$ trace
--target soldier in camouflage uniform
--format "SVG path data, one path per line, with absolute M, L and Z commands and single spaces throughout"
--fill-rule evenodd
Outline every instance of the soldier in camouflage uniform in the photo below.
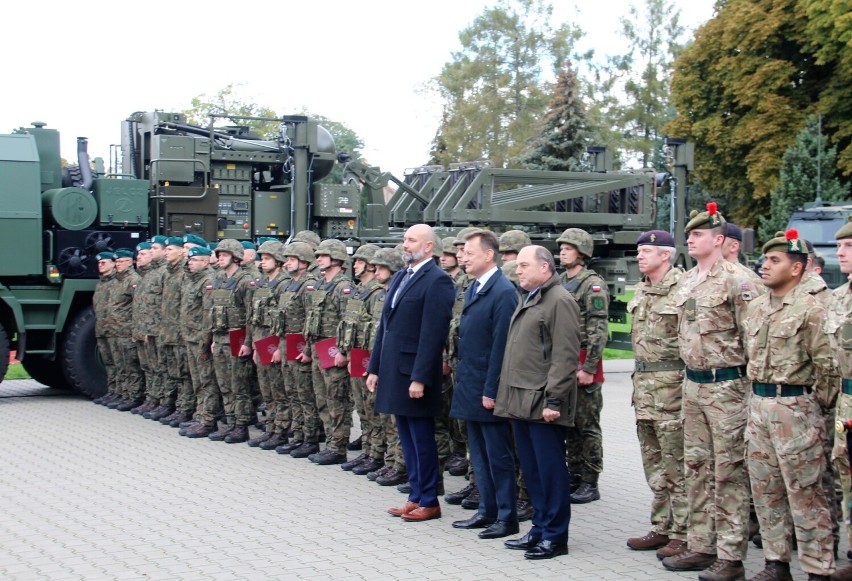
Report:
M 747 304 L 766 290 L 755 285 L 751 277 L 722 257 L 721 249 L 724 239 L 724 219 L 718 212 L 715 203 L 710 203 L 706 212 L 692 212 L 686 227 L 689 253 L 698 263 L 682 277 L 675 299 L 679 313 L 679 351 L 687 367 L 683 393 L 685 472 L 690 513 L 687 538 L 688 552 L 663 559 L 663 566 L 676 571 L 710 569 L 698 577 L 704 581 L 743 579 L 744 573 L 742 562 L 746 555 L 748 538 L 749 484 L 745 463 L 746 398 L 751 386 L 745 375 L 744 328 Z
M 243 248 L 244 254 L 239 267 L 248 274 L 250 289 L 253 292 L 257 282 L 263 275 L 261 271 L 257 256 L 257 247 L 252 241 L 239 241 Z M 251 371 L 249 375 L 250 383 L 250 390 L 252 405 L 252 425 L 256 421 L 258 408 L 263 409 L 265 414 L 265 404 L 259 383 L 259 370 L 254 356 L 250 360 Z M 258 429 L 265 429 L 265 423 L 256 423 Z M 251 304 L 251 298 L 247 304 Z
M 669 232 L 656 230 L 641 234 L 637 242 L 639 269 L 643 277 L 627 307 L 632 319 L 632 341 L 636 369 L 633 375 L 633 405 L 635 410 L 637 430 L 645 476 L 653 495 L 651 507 L 651 531 L 642 537 L 627 539 L 628 547 L 635 550 L 660 550 L 657 557 L 664 558 L 685 552 L 688 510 L 683 470 L 684 441 L 681 411 L 684 364 L 680 357 L 678 345 L 678 311 L 674 301 L 676 286 L 684 271 L 671 265 L 675 256 L 674 239 Z
M 322 239 L 314 232 L 309 230 L 304 230 L 295 234 L 291 242 L 303 242 L 307 244 L 311 247 L 312 251 L 316 251 Z M 312 260 L 308 269 L 308 274 L 312 277 L 318 280 L 322 278 L 322 275 L 319 267 L 315 259 Z
M 347 460 L 346 453 L 350 435 L 352 416 L 351 390 L 347 368 L 348 360 L 347 354 L 335 348 L 333 365 L 327 369 L 321 366 L 316 345 L 320 341 L 336 337 L 338 328 L 354 285 L 343 270 L 348 258 L 345 245 L 341 241 L 330 239 L 322 241 L 315 252 L 317 263 L 324 273 L 318 287 L 310 293 L 304 333 L 307 343 L 306 352 L 300 357 L 303 362 L 312 361 L 313 385 L 319 414 L 324 424 L 327 437 L 326 450 L 307 456 L 311 461 L 320 465 L 341 464 Z
M 149 242 L 144 242 L 137 245 L 137 272 L 141 278 L 134 293 L 133 310 L 133 339 L 136 345 L 138 357 L 145 381 L 145 400 L 143 404 L 132 409 L 132 413 L 138 414 L 150 411 L 159 405 L 159 395 L 163 389 L 164 377 L 160 354 L 159 337 L 160 316 L 163 285 L 165 274 L 165 258 L 153 258 L 153 245 Z
M 337 330 L 337 344 L 340 351 L 348 353 L 352 348 L 368 349 L 366 333 L 372 320 L 371 311 L 376 296 L 382 289 L 380 283 L 375 280 L 375 268 L 368 262 L 380 248 L 376 245 L 368 244 L 359 247 L 353 255 L 353 274 L 358 283 L 346 304 L 346 308 Z M 366 377 L 352 375 L 350 379 L 352 399 L 361 424 L 361 437 L 360 448 L 363 452 L 354 459 L 340 464 L 343 471 L 349 471 L 371 459 L 371 443 L 373 424 L 378 421 L 373 409 L 367 405 Z
M 226 425 L 208 436 L 210 440 L 231 443 L 240 443 L 248 440 L 248 426 L 257 420 L 251 399 L 250 384 L 252 345 L 251 338 L 247 333 L 238 348 L 237 355 L 232 354 L 231 335 L 237 336 L 246 329 L 246 313 L 250 299 L 250 278 L 247 272 L 240 267 L 244 249 L 237 240 L 225 239 L 218 243 L 216 251 L 221 269 L 214 282 L 213 297 L 213 359 L 217 383 L 222 394 Z
M 279 349 L 277 359 L 282 362 L 284 377 L 284 385 L 291 402 L 291 420 L 293 435 L 292 440 L 275 447 L 276 452 L 297 457 L 306 457 L 319 451 L 319 417 L 312 382 L 312 367 L 310 363 L 297 360 L 288 360 Z M 279 313 L 279 333 L 281 344 L 286 345 L 287 334 L 301 335 L 304 331 L 308 302 L 309 289 L 314 290 L 318 285 L 318 280 L 307 272 L 314 259 L 314 251 L 308 243 L 295 241 L 286 246 L 282 253 L 285 260 L 285 267 L 290 277 L 286 282 L 278 301 Z M 269 449 L 267 441 L 260 445 L 261 449 Z M 275 432 L 281 426 L 275 426 Z M 273 361 L 277 357 L 273 353 Z
M 110 290 L 109 301 L 115 335 L 111 340 L 111 352 L 117 367 L 117 381 L 120 398 L 108 403 L 107 407 L 121 411 L 128 411 L 144 402 L 144 380 L 132 337 L 133 331 L 132 309 L 134 292 L 140 278 L 133 268 L 134 252 L 128 249 L 120 249 L 115 252 L 115 280 Z
M 96 256 L 99 275 L 99 279 L 93 295 L 93 304 L 95 315 L 95 335 L 99 353 L 107 374 L 107 393 L 100 397 L 95 399 L 94 403 L 105 405 L 119 398 L 117 382 L 117 369 L 111 351 L 109 339 L 113 336 L 110 319 L 111 313 L 109 298 L 110 290 L 115 280 L 115 255 L 111 252 L 101 252 Z
M 726 222 L 724 228 L 725 238 L 722 247 L 722 255 L 725 260 L 735 265 L 741 270 L 756 281 L 762 284 L 760 276 L 753 270 L 740 262 L 740 250 L 743 237 L 743 232 L 737 225 L 730 222 Z
M 836 406 L 836 417 L 838 421 L 852 418 L 852 286 L 848 281 L 833 291 L 827 309 L 827 317 L 824 323 L 824 329 L 828 336 L 835 354 L 837 371 L 841 378 L 841 387 Z M 846 525 L 848 539 L 852 542 L 852 526 L 850 526 L 850 497 L 852 497 L 852 481 L 850 477 L 846 433 L 836 432 L 832 457 L 832 461 L 840 477 L 841 488 L 843 495 L 843 520 Z M 852 281 L 852 220 L 840 228 L 835 235 L 837 242 L 837 256 L 841 272 L 847 275 Z M 832 576 L 832 580 L 843 581 L 852 580 L 852 565 L 838 571 Z
M 531 245 L 531 241 L 529 236 L 526 232 L 519 230 L 508 230 L 499 237 L 499 248 L 502 264 L 516 259 L 518 254 L 522 248 Z
M 250 307 L 247 314 L 249 332 L 253 341 L 258 341 L 272 335 L 277 335 L 280 322 L 278 300 L 286 284 L 287 277 L 282 267 L 287 258 L 283 255 L 284 245 L 280 242 L 271 240 L 263 243 L 260 247 L 262 277 L 256 282 L 251 297 Z M 284 375 L 280 360 L 280 347 L 278 361 L 273 361 L 266 365 L 262 365 L 256 350 L 255 361 L 260 392 L 265 404 L 266 414 L 264 422 L 264 432 L 259 436 L 248 441 L 249 446 L 256 447 L 272 439 L 266 449 L 273 449 L 278 446 L 287 443 L 290 426 L 291 402 L 284 385 Z
M 581 338 L 580 367 L 577 372 L 578 388 L 574 426 L 567 429 L 567 459 L 572 475 L 572 487 L 571 502 L 575 505 L 599 500 L 598 480 L 603 467 L 602 434 L 600 424 L 600 418 L 603 402 L 601 381 L 595 381 L 595 375 L 600 371 L 604 348 L 608 340 L 608 315 L 609 295 L 605 280 L 585 265 L 593 256 L 593 240 L 587 232 L 577 228 L 569 228 L 557 239 L 560 249 L 560 261 L 565 270 L 561 277 L 562 284 L 573 296 L 580 308 Z
M 763 248 L 765 260 L 760 270 L 769 293 L 751 301 L 745 322 L 745 346 L 748 359 L 748 377 L 753 382 L 747 427 L 748 454 L 747 461 L 757 515 L 760 524 L 766 568 L 754 578 L 759 581 L 792 580 L 789 567 L 791 548 L 788 535 L 790 523 L 794 525 L 800 565 L 811 579 L 826 579 L 834 571 L 833 542 L 829 509 L 821 479 L 825 466 L 823 443 L 825 438 L 822 412 L 836 396 L 837 382 L 833 371 L 831 347 L 822 327 L 826 311 L 800 284 L 807 262 L 807 248 L 794 229 L 767 242 Z

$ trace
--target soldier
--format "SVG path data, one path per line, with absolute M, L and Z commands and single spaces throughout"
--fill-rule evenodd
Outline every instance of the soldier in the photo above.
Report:
M 585 265 L 593 257 L 593 240 L 587 232 L 577 228 L 568 228 L 557 240 L 560 250 L 559 259 L 565 270 L 561 278 L 563 286 L 571 293 L 580 308 L 581 336 L 580 366 L 578 370 L 577 408 L 573 427 L 567 429 L 568 464 L 572 473 L 572 486 L 571 503 L 579 504 L 600 500 L 598 480 L 603 468 L 602 436 L 600 418 L 603 403 L 602 394 L 602 379 L 601 363 L 604 349 L 608 340 L 608 312 L 609 296 L 605 280 Z
M 499 237 L 499 248 L 502 264 L 516 259 L 518 254 L 522 248 L 531 245 L 531 241 L 529 235 L 524 231 L 512 229 L 505 232 Z
M 161 257 L 154 258 L 153 243 L 144 242 L 137 245 L 137 271 L 141 277 L 134 294 L 133 309 L 133 339 L 136 345 L 140 366 L 144 373 L 145 387 L 145 400 L 143 404 L 132 409 L 131 413 L 138 414 L 150 411 L 157 407 L 165 379 L 162 366 L 159 341 L 160 314 L 165 270 L 165 259 Z
M 681 417 L 682 388 L 684 363 L 680 358 L 678 346 L 678 312 L 674 300 L 676 286 L 684 271 L 672 266 L 675 256 L 675 243 L 671 233 L 655 230 L 641 234 L 637 241 L 638 266 L 643 277 L 627 307 L 632 317 L 632 340 L 635 363 L 633 399 L 638 436 L 646 479 L 653 494 L 651 509 L 652 530 L 642 537 L 627 539 L 627 546 L 634 550 L 659 550 L 657 555 L 660 559 L 685 552 L 687 548 L 686 538 L 688 509 L 683 472 L 683 425 Z
M 337 346 L 344 352 L 349 352 L 352 348 L 367 349 L 365 333 L 366 327 L 371 321 L 370 313 L 376 296 L 382 289 L 380 284 L 375 278 L 375 267 L 368 262 L 380 248 L 376 245 L 368 244 L 359 247 L 353 255 L 353 273 L 358 283 L 346 304 L 346 309 L 337 329 Z M 371 458 L 371 441 L 373 425 L 377 420 L 373 409 L 367 407 L 366 377 L 353 375 L 350 379 L 352 399 L 361 424 L 361 432 L 360 445 L 356 448 L 364 451 L 352 460 L 340 464 L 343 471 L 350 471 Z
M 346 303 L 354 286 L 343 270 L 348 258 L 345 245 L 339 240 L 330 239 L 322 241 L 315 252 L 317 264 L 324 273 L 318 287 L 310 293 L 304 334 L 307 341 L 306 351 L 300 356 L 302 362 L 312 362 L 313 382 L 318 411 L 323 422 L 328 440 L 325 450 L 309 456 L 310 460 L 320 465 L 341 464 L 347 460 L 346 452 L 351 428 L 351 398 L 349 378 L 347 368 L 348 358 L 345 352 L 335 349 L 333 366 L 322 368 L 317 350 L 317 342 L 336 337 L 337 329 L 344 312 Z
M 456 245 L 457 239 L 453 237 L 446 237 L 441 242 L 442 252 L 440 260 L 440 267 L 455 281 L 459 274 L 462 272 L 457 258 L 459 249 Z
M 248 272 L 252 280 L 256 281 L 262 276 L 256 261 L 257 255 L 257 247 L 252 241 L 241 241 L 240 243 L 244 250 L 244 255 L 240 265 L 240 267 Z
M 291 242 L 303 242 L 309 245 L 314 252 L 321 242 L 321 238 L 314 232 L 309 230 L 304 230 L 295 234 Z M 322 276 L 319 268 L 314 257 L 311 263 L 308 272 L 313 278 L 320 279 Z
M 284 385 L 291 403 L 292 440 L 281 444 L 274 448 L 276 452 L 298 458 L 304 458 L 319 451 L 319 419 L 313 387 L 310 362 L 289 359 L 279 354 L 273 354 L 273 361 L 279 360 L 283 367 Z M 280 322 L 278 331 L 281 340 L 286 346 L 287 334 L 302 334 L 304 330 L 308 303 L 308 292 L 318 286 L 317 278 L 307 273 L 314 259 L 314 251 L 307 242 L 292 242 L 281 252 L 285 260 L 285 267 L 290 276 L 278 300 Z M 268 440 L 260 444 L 261 449 L 272 449 Z M 277 432 L 280 426 L 276 425 L 273 429 Z
M 128 249 L 118 249 L 115 253 L 115 280 L 110 290 L 109 301 L 114 327 L 115 335 L 111 340 L 111 354 L 117 366 L 117 384 L 122 397 L 107 404 L 107 408 L 128 411 L 142 404 L 144 400 L 144 381 L 132 337 L 133 323 L 132 317 L 133 295 L 140 278 L 133 268 L 134 252 Z
M 833 291 L 827 309 L 827 318 L 824 324 L 824 329 L 828 335 L 836 358 L 837 370 L 841 378 L 841 392 L 838 397 L 836 408 L 836 420 L 852 419 L 852 287 L 848 281 Z M 852 483 L 850 476 L 846 434 L 837 432 L 835 436 L 832 458 L 834 466 L 839 474 L 843 496 L 843 521 L 846 525 L 847 536 L 852 544 L 852 529 L 849 512 Z M 840 271 L 852 279 L 852 220 L 840 228 L 835 235 L 837 242 L 837 255 Z M 834 573 L 832 579 L 838 581 L 852 581 L 852 566 L 848 566 Z
M 250 298 L 249 274 L 240 267 L 244 250 L 242 245 L 234 239 L 224 239 L 218 243 L 216 251 L 221 269 L 214 282 L 213 297 L 213 359 L 217 383 L 222 395 L 226 426 L 208 435 L 209 440 L 231 443 L 240 443 L 248 440 L 248 426 L 256 421 L 251 399 L 250 384 L 252 345 L 250 336 L 246 332 L 246 312 Z
M 216 418 L 220 410 L 220 401 L 221 395 L 216 382 L 211 350 L 212 342 L 212 319 L 214 274 L 209 265 L 209 258 L 213 253 L 208 246 L 194 246 L 187 251 L 187 270 L 181 300 L 181 335 L 185 344 L 189 369 L 196 402 L 196 408 L 193 421 L 183 426 L 180 434 L 192 438 L 206 437 L 217 430 Z
M 833 543 L 829 510 L 821 479 L 825 466 L 823 444 L 825 436 L 822 412 L 836 396 L 837 382 L 833 372 L 831 346 L 822 328 L 825 310 L 800 284 L 807 265 L 807 246 L 794 229 L 767 242 L 762 249 L 765 259 L 760 273 L 770 293 L 751 301 L 745 322 L 745 344 L 748 360 L 747 373 L 752 385 L 747 427 L 748 454 L 747 462 L 766 562 L 765 570 L 752 579 L 760 581 L 783 580 L 792 581 L 789 566 L 791 547 L 787 537 L 790 521 L 794 525 L 800 565 L 811 579 L 827 579 L 834 570 Z
M 761 281 L 760 276 L 753 270 L 744 265 L 740 261 L 740 251 L 743 238 L 743 231 L 735 224 L 726 221 L 724 228 L 725 238 L 722 247 L 722 255 L 724 259 L 733 264 L 745 272 L 756 281 Z
M 247 314 L 249 332 L 253 341 L 257 341 L 273 335 L 277 336 L 280 320 L 278 300 L 284 287 L 286 278 L 282 272 L 286 258 L 283 254 L 284 246 L 280 241 L 265 241 L 259 249 L 263 274 L 256 284 L 252 293 L 250 307 Z M 265 403 L 266 414 L 263 434 L 248 441 L 248 446 L 255 447 L 271 439 L 268 450 L 287 443 L 290 426 L 290 417 L 291 403 L 284 386 L 284 376 L 280 361 L 280 347 L 279 359 L 263 366 L 256 349 L 254 356 L 260 393 Z
M 679 313 L 679 352 L 686 365 L 682 404 L 684 423 L 685 469 L 689 514 L 686 552 L 663 559 L 663 564 L 668 570 L 680 571 L 709 570 L 699 576 L 700 581 L 741 580 L 744 575 L 743 560 L 748 549 L 749 485 L 745 464 L 746 395 L 750 387 L 746 377 L 743 338 L 746 307 L 765 290 L 755 285 L 751 277 L 722 257 L 721 248 L 724 241 L 724 218 L 719 214 L 715 203 L 708 203 L 705 213 L 692 212 L 686 227 L 689 253 L 698 263 L 682 277 L 675 299 Z
M 212 242 L 208 244 L 208 248 L 212 251 L 209 258 L 209 267 L 214 273 L 214 274 L 220 270 L 218 259 L 215 251 L 218 244 L 218 242 Z
M 113 334 L 111 320 L 111 309 L 109 299 L 110 290 L 115 280 L 115 256 L 113 252 L 102 252 L 96 255 L 99 279 L 93 294 L 93 305 L 96 319 L 95 326 L 95 335 L 98 349 L 107 374 L 107 394 L 95 399 L 94 403 L 105 405 L 119 398 L 117 382 L 117 369 L 112 355 L 109 341 Z

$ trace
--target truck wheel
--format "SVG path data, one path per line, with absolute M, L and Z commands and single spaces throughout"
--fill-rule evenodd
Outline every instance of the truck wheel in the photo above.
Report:
M 7 334 L 4 327 L 0 323 L 0 382 L 2 382 L 5 377 L 9 364 L 9 356 L 10 356 L 8 335 Z
M 65 389 L 72 387 L 66 378 L 62 369 L 61 361 L 57 360 L 52 361 L 44 357 L 34 356 L 30 355 L 25 357 L 25 359 L 22 363 L 23 368 L 35 381 L 52 388 Z
M 65 376 L 72 387 L 76 390 L 94 399 L 103 395 L 107 392 L 107 383 L 106 372 L 98 354 L 97 343 L 95 336 L 95 314 L 91 305 L 76 314 L 66 333 L 62 347 L 61 363 Z

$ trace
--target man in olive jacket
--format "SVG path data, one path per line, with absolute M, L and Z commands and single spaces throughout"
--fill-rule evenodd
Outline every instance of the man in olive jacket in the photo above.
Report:
M 523 293 L 510 325 L 494 414 L 514 420 L 513 426 L 520 464 L 534 510 L 531 529 L 524 537 L 504 542 L 507 548 L 524 550 L 527 559 L 546 559 L 567 553 L 568 526 L 570 519 L 570 476 L 564 460 L 566 428 L 573 425 L 577 394 L 576 377 L 580 349 L 579 324 L 579 308 L 569 292 L 560 285 L 552 254 L 542 246 L 529 246 L 522 249 L 517 259 L 517 273 Z

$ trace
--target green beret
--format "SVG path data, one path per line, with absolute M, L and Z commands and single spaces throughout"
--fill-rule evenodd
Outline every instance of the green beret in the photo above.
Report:
M 718 211 L 718 205 L 714 202 L 708 202 L 706 211 L 699 213 L 694 209 L 690 214 L 690 219 L 683 230 L 687 233 L 692 230 L 697 229 L 710 229 L 720 227 L 726 223 L 725 219 Z
M 154 235 L 150 240 L 151 243 L 161 244 L 160 245 L 165 247 L 168 239 L 169 238 L 163 235 Z
M 785 232 L 778 231 L 775 237 L 765 243 L 762 249 L 763 255 L 770 251 L 775 251 L 784 252 L 790 254 L 808 254 L 807 241 L 799 238 L 798 231 L 793 228 Z
M 249 241 L 240 241 L 240 242 L 244 249 L 249 250 L 256 250 L 256 246 L 253 242 Z
M 96 255 L 96 257 L 97 261 L 106 260 L 114 261 L 116 257 L 114 253 L 112 252 L 101 252 Z
M 203 256 L 208 257 L 212 255 L 212 251 L 209 247 L 205 246 L 196 246 L 188 249 L 188 257 Z
M 848 216 L 847 223 L 838 230 L 835 235 L 835 239 L 838 240 L 849 238 L 852 238 L 852 216 Z
M 134 258 L 134 251 L 126 248 L 122 248 L 117 250 L 116 250 L 114 254 L 116 259 L 125 258 Z
M 166 246 L 175 246 L 182 247 L 184 242 L 182 237 L 169 237 L 166 241 L 165 247 Z
M 217 240 L 208 244 L 208 248 L 212 251 L 216 251 L 215 250 L 218 244 Z
M 148 242 L 141 242 L 136 246 L 136 250 L 138 251 L 143 250 L 150 250 L 152 247 L 152 243 Z
M 207 241 L 201 237 L 195 234 L 188 234 L 183 237 L 183 243 L 187 243 L 196 244 L 200 246 L 207 246 Z

